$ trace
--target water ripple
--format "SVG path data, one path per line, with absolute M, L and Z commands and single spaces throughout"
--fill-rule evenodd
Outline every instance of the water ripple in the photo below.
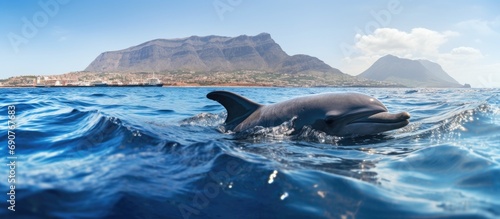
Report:
M 498 199 L 500 184 L 500 109 L 499 90 L 455 89 L 283 88 L 223 88 L 243 94 L 259 103 L 275 103 L 296 96 L 324 92 L 361 92 L 377 97 L 392 111 L 408 111 L 412 114 L 411 123 L 405 128 L 374 136 L 355 138 L 340 138 L 306 128 L 297 135 L 291 136 L 290 120 L 276 127 L 257 127 L 245 133 L 226 132 L 222 125 L 227 115 L 222 107 L 205 98 L 206 93 L 220 88 L 85 88 L 81 89 L 44 88 L 40 89 L 0 89 L 0 120 L 7 121 L 7 105 L 14 104 L 17 110 L 16 151 L 19 157 L 16 216 L 20 218 L 162 218 L 166 216 L 173 218 L 374 218 L 496 218 L 500 216 L 500 203 Z M 0 126 L 0 145 L 7 145 L 6 126 Z M 2 202 L 0 210 L 1 217 L 11 218 L 6 206 L 8 202 Z M 7 154 L 7 147 L 0 147 L 0 153 Z M 1 186 L 8 186 L 6 180 L 0 180 Z

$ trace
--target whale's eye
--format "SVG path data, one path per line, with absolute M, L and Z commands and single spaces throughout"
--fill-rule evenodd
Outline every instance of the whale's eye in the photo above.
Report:
M 325 120 L 325 123 L 328 125 L 332 125 L 334 122 L 334 120 L 332 119 L 329 119 Z

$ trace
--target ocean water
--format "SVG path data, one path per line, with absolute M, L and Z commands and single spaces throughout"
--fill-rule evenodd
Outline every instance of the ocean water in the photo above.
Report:
M 363 88 L 146 88 L 38 88 L 0 89 L 0 156 L 4 165 L 0 166 L 0 218 L 271 218 L 500 218 L 500 89 L 397 89 Z M 221 126 L 226 115 L 223 107 L 204 96 L 212 90 L 227 90 L 239 93 L 260 103 L 269 104 L 304 95 L 325 92 L 361 92 L 378 98 L 392 112 L 408 111 L 412 116 L 409 126 L 380 135 L 353 139 L 330 136 L 308 129 L 295 136 L 289 136 L 290 128 L 285 124 L 270 128 L 257 128 L 243 135 L 222 132 Z M 9 106 L 15 106 L 15 154 L 10 156 L 8 126 Z M 9 210 L 9 176 L 15 159 L 15 211 Z

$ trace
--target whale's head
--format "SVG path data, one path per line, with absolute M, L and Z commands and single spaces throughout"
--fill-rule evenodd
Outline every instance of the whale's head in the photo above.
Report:
M 330 135 L 341 136 L 354 136 L 371 135 L 380 133 L 404 127 L 409 124 L 410 113 L 406 112 L 402 112 L 393 114 L 388 112 L 387 108 L 376 98 L 366 95 L 358 93 L 344 93 L 340 94 L 325 94 L 315 100 L 317 109 L 316 112 L 324 112 L 322 117 L 316 117 L 316 121 L 311 121 L 313 128 L 324 132 Z

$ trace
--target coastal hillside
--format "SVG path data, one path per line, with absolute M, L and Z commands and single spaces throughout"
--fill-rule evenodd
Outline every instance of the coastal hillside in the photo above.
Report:
M 200 37 L 196 36 L 178 39 L 158 39 L 146 42 L 142 44 L 118 51 L 111 51 L 100 54 L 85 70 L 91 72 L 139 72 L 186 71 L 209 72 L 219 71 L 226 72 L 232 72 L 246 70 L 292 74 L 301 73 L 331 73 L 340 76 L 349 77 L 337 69 L 333 68 L 316 58 L 306 55 L 298 55 L 290 56 L 274 41 L 269 33 L 262 33 L 256 36 L 241 35 L 237 37 L 209 36 Z
M 426 60 L 413 60 L 401 58 L 391 55 L 387 55 L 377 60 L 373 65 L 359 75 L 359 76 L 367 79 L 401 84 L 410 87 L 444 87 L 448 88 L 457 87 L 463 87 L 462 85 L 446 73 L 439 64 Z

